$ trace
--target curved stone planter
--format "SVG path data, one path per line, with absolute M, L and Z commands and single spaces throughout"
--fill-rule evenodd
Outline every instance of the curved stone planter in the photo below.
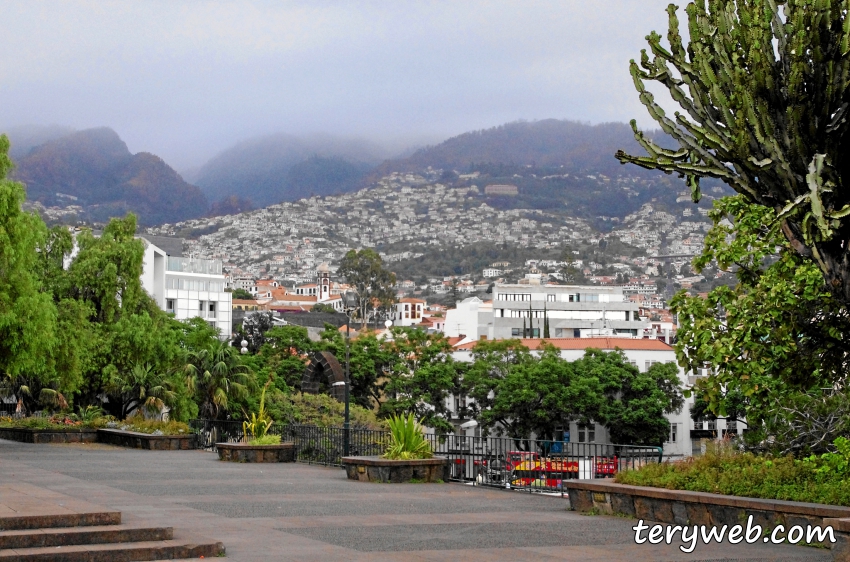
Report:
M 253 445 L 246 443 L 216 443 L 219 459 L 223 461 L 236 462 L 265 463 L 280 462 L 295 462 L 295 444 L 291 442 L 275 445 Z
M 417 481 L 432 483 L 448 481 L 449 477 L 449 466 L 448 459 L 444 457 L 434 457 L 429 459 L 407 460 L 390 460 L 375 456 L 358 456 L 356 457 L 343 457 L 342 462 L 346 471 L 348 479 L 371 482 L 398 483 Z
M 92 443 L 97 441 L 97 430 L 86 428 L 48 429 L 12 428 L 0 428 L 0 439 L 3 439 L 27 443 L 41 444 L 44 443 Z
M 130 448 L 153 450 L 188 450 L 196 448 L 196 437 L 192 434 L 170 435 L 156 435 L 113 429 L 98 429 L 97 434 L 97 440 L 102 443 L 110 444 Z

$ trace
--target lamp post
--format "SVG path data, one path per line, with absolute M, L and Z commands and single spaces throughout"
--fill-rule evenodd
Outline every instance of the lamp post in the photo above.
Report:
M 348 456 L 350 452 L 350 333 L 351 315 L 353 311 L 357 309 L 358 302 L 356 296 L 353 292 L 346 292 L 343 296 L 345 311 L 347 317 L 346 332 L 345 382 L 344 393 L 344 413 L 343 436 L 344 440 L 343 445 L 343 456 Z

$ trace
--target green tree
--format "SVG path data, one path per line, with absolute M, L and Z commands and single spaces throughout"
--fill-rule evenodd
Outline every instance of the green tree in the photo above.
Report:
M 705 299 L 678 293 L 671 302 L 671 308 L 678 316 L 680 325 L 675 346 L 680 364 L 690 371 L 709 366 L 714 374 L 700 382 L 699 391 L 713 413 L 721 417 L 728 415 L 724 398 L 729 392 L 740 392 L 746 399 L 746 416 L 751 426 L 773 416 L 776 404 L 796 394 L 829 387 L 843 380 L 848 367 L 846 352 L 850 321 L 846 308 L 824 285 L 821 273 L 815 264 L 801 257 L 782 234 L 773 209 L 751 206 L 743 197 L 737 196 L 716 201 L 710 216 L 715 224 L 707 235 L 704 250 L 693 262 L 697 272 L 715 260 L 721 269 L 734 269 L 738 282 L 734 287 L 722 285 L 711 290 Z
M 645 372 L 641 372 L 635 366 L 628 364 L 622 352 L 604 352 L 597 350 L 588 350 L 584 358 L 576 362 L 576 369 L 588 369 L 591 379 L 598 374 L 605 389 L 607 399 L 595 419 L 606 426 L 611 442 L 638 445 L 662 446 L 669 436 L 669 423 L 665 415 L 680 412 L 684 404 L 678 367 L 675 363 L 654 364 Z
M 256 389 L 256 383 L 253 375 L 240 360 L 237 349 L 224 342 L 215 339 L 208 347 L 188 352 L 186 365 L 183 370 L 189 388 L 195 392 L 199 406 L 200 416 L 211 419 L 217 419 L 233 409 L 234 402 L 247 399 L 251 391 Z
M 700 178 L 719 178 L 739 193 L 749 205 L 772 211 L 791 250 L 815 263 L 834 296 L 846 309 L 850 299 L 850 192 L 842 184 L 850 175 L 850 162 L 844 157 L 850 149 L 848 110 L 850 63 L 850 3 L 846 0 L 823 1 L 723 0 L 700 0 L 687 5 L 689 41 L 686 47 L 680 34 L 676 5 L 669 5 L 668 47 L 662 46 L 662 37 L 654 32 L 647 37 L 652 57 L 643 50 L 640 62 L 631 61 L 631 74 L 642 102 L 663 131 L 677 142 L 678 149 L 665 149 L 639 131 L 632 120 L 635 137 L 649 155 L 637 158 L 620 151 L 615 156 L 622 162 L 684 175 L 696 202 L 700 197 Z M 644 85 L 649 81 L 664 87 L 681 110 L 669 117 Z
M 121 373 L 107 384 L 105 389 L 111 400 L 115 400 L 120 406 L 120 414 L 119 419 L 125 419 L 137 410 L 143 410 L 149 414 L 160 414 L 165 407 L 173 405 L 177 400 L 177 394 L 173 387 L 174 380 L 159 372 L 150 365 L 137 364 L 127 373 Z
M 316 345 L 310 339 L 306 328 L 300 326 L 288 325 L 271 328 L 265 335 L 265 341 L 258 356 L 261 360 L 261 369 L 273 374 L 274 385 L 278 390 L 285 391 L 295 388 L 300 388 L 301 381 L 311 352 L 316 349 Z M 257 374 L 260 379 L 264 379 L 264 371 L 258 370 Z
M 361 324 L 367 324 L 370 317 L 370 312 L 382 307 L 389 306 L 395 299 L 394 287 L 396 283 L 395 274 L 385 269 L 380 256 L 375 250 L 367 248 L 359 251 L 351 250 L 345 255 L 341 261 L 338 273 L 355 289 L 358 301 L 358 313 Z
M 252 294 L 244 289 L 240 288 L 237 288 L 232 291 L 232 299 L 249 300 L 253 300 L 256 298 Z
M 449 412 L 446 404 L 450 391 L 458 386 L 458 371 L 452 356 L 452 347 L 442 334 L 429 334 L 423 330 L 412 328 L 392 328 L 392 339 L 388 338 L 382 342 L 382 347 L 390 355 L 385 374 L 387 380 L 382 392 L 383 398 L 379 411 L 381 417 L 386 418 L 401 414 L 413 414 L 425 425 L 440 431 L 450 431 L 454 428 L 449 422 Z
M 353 402 L 365 408 L 373 409 L 379 406 L 385 399 L 384 389 L 387 383 L 386 373 L 393 359 L 390 349 L 372 333 L 366 333 L 350 340 L 350 358 L 351 380 L 350 395 Z M 324 350 L 331 351 L 344 367 L 346 343 L 345 336 L 337 328 L 326 324 L 326 330 L 321 333 L 322 338 L 319 347 Z
M 331 305 L 324 303 L 318 303 L 311 308 L 311 312 L 324 313 L 329 313 L 334 314 L 338 311 Z
M 37 249 L 44 246 L 47 240 L 47 228 L 36 214 L 23 212 L 20 208 L 26 197 L 22 184 L 6 179 L 13 166 L 8 154 L 10 143 L 3 134 L 0 138 L 0 375 L 10 384 L 19 388 L 20 378 L 27 378 L 44 386 L 55 381 L 55 351 L 57 347 L 57 309 L 38 275 L 40 263 Z

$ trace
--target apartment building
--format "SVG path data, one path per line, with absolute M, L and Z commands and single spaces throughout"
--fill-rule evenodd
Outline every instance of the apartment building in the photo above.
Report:
M 628 300 L 624 295 L 622 287 L 606 286 L 596 286 L 521 284 L 504 284 L 496 283 L 493 290 L 493 311 L 492 328 L 487 330 L 488 339 L 504 339 L 525 337 L 538 338 L 543 336 L 548 321 L 550 338 L 620 337 L 631 338 L 642 337 L 644 329 L 649 327 L 649 322 L 639 316 L 639 305 Z
M 225 290 L 225 277 L 222 272 L 222 261 L 182 256 L 182 240 L 178 238 L 142 235 L 141 237 L 146 246 L 141 280 L 143 288 L 151 295 L 160 308 L 182 320 L 198 317 L 202 318 L 213 327 L 219 330 L 221 339 L 227 339 L 231 336 L 232 293 Z

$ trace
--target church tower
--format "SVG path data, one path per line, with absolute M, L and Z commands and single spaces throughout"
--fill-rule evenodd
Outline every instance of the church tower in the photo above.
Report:
M 326 302 L 330 297 L 330 273 L 327 263 L 321 263 L 317 269 L 317 278 L 318 287 L 317 294 L 317 302 Z

